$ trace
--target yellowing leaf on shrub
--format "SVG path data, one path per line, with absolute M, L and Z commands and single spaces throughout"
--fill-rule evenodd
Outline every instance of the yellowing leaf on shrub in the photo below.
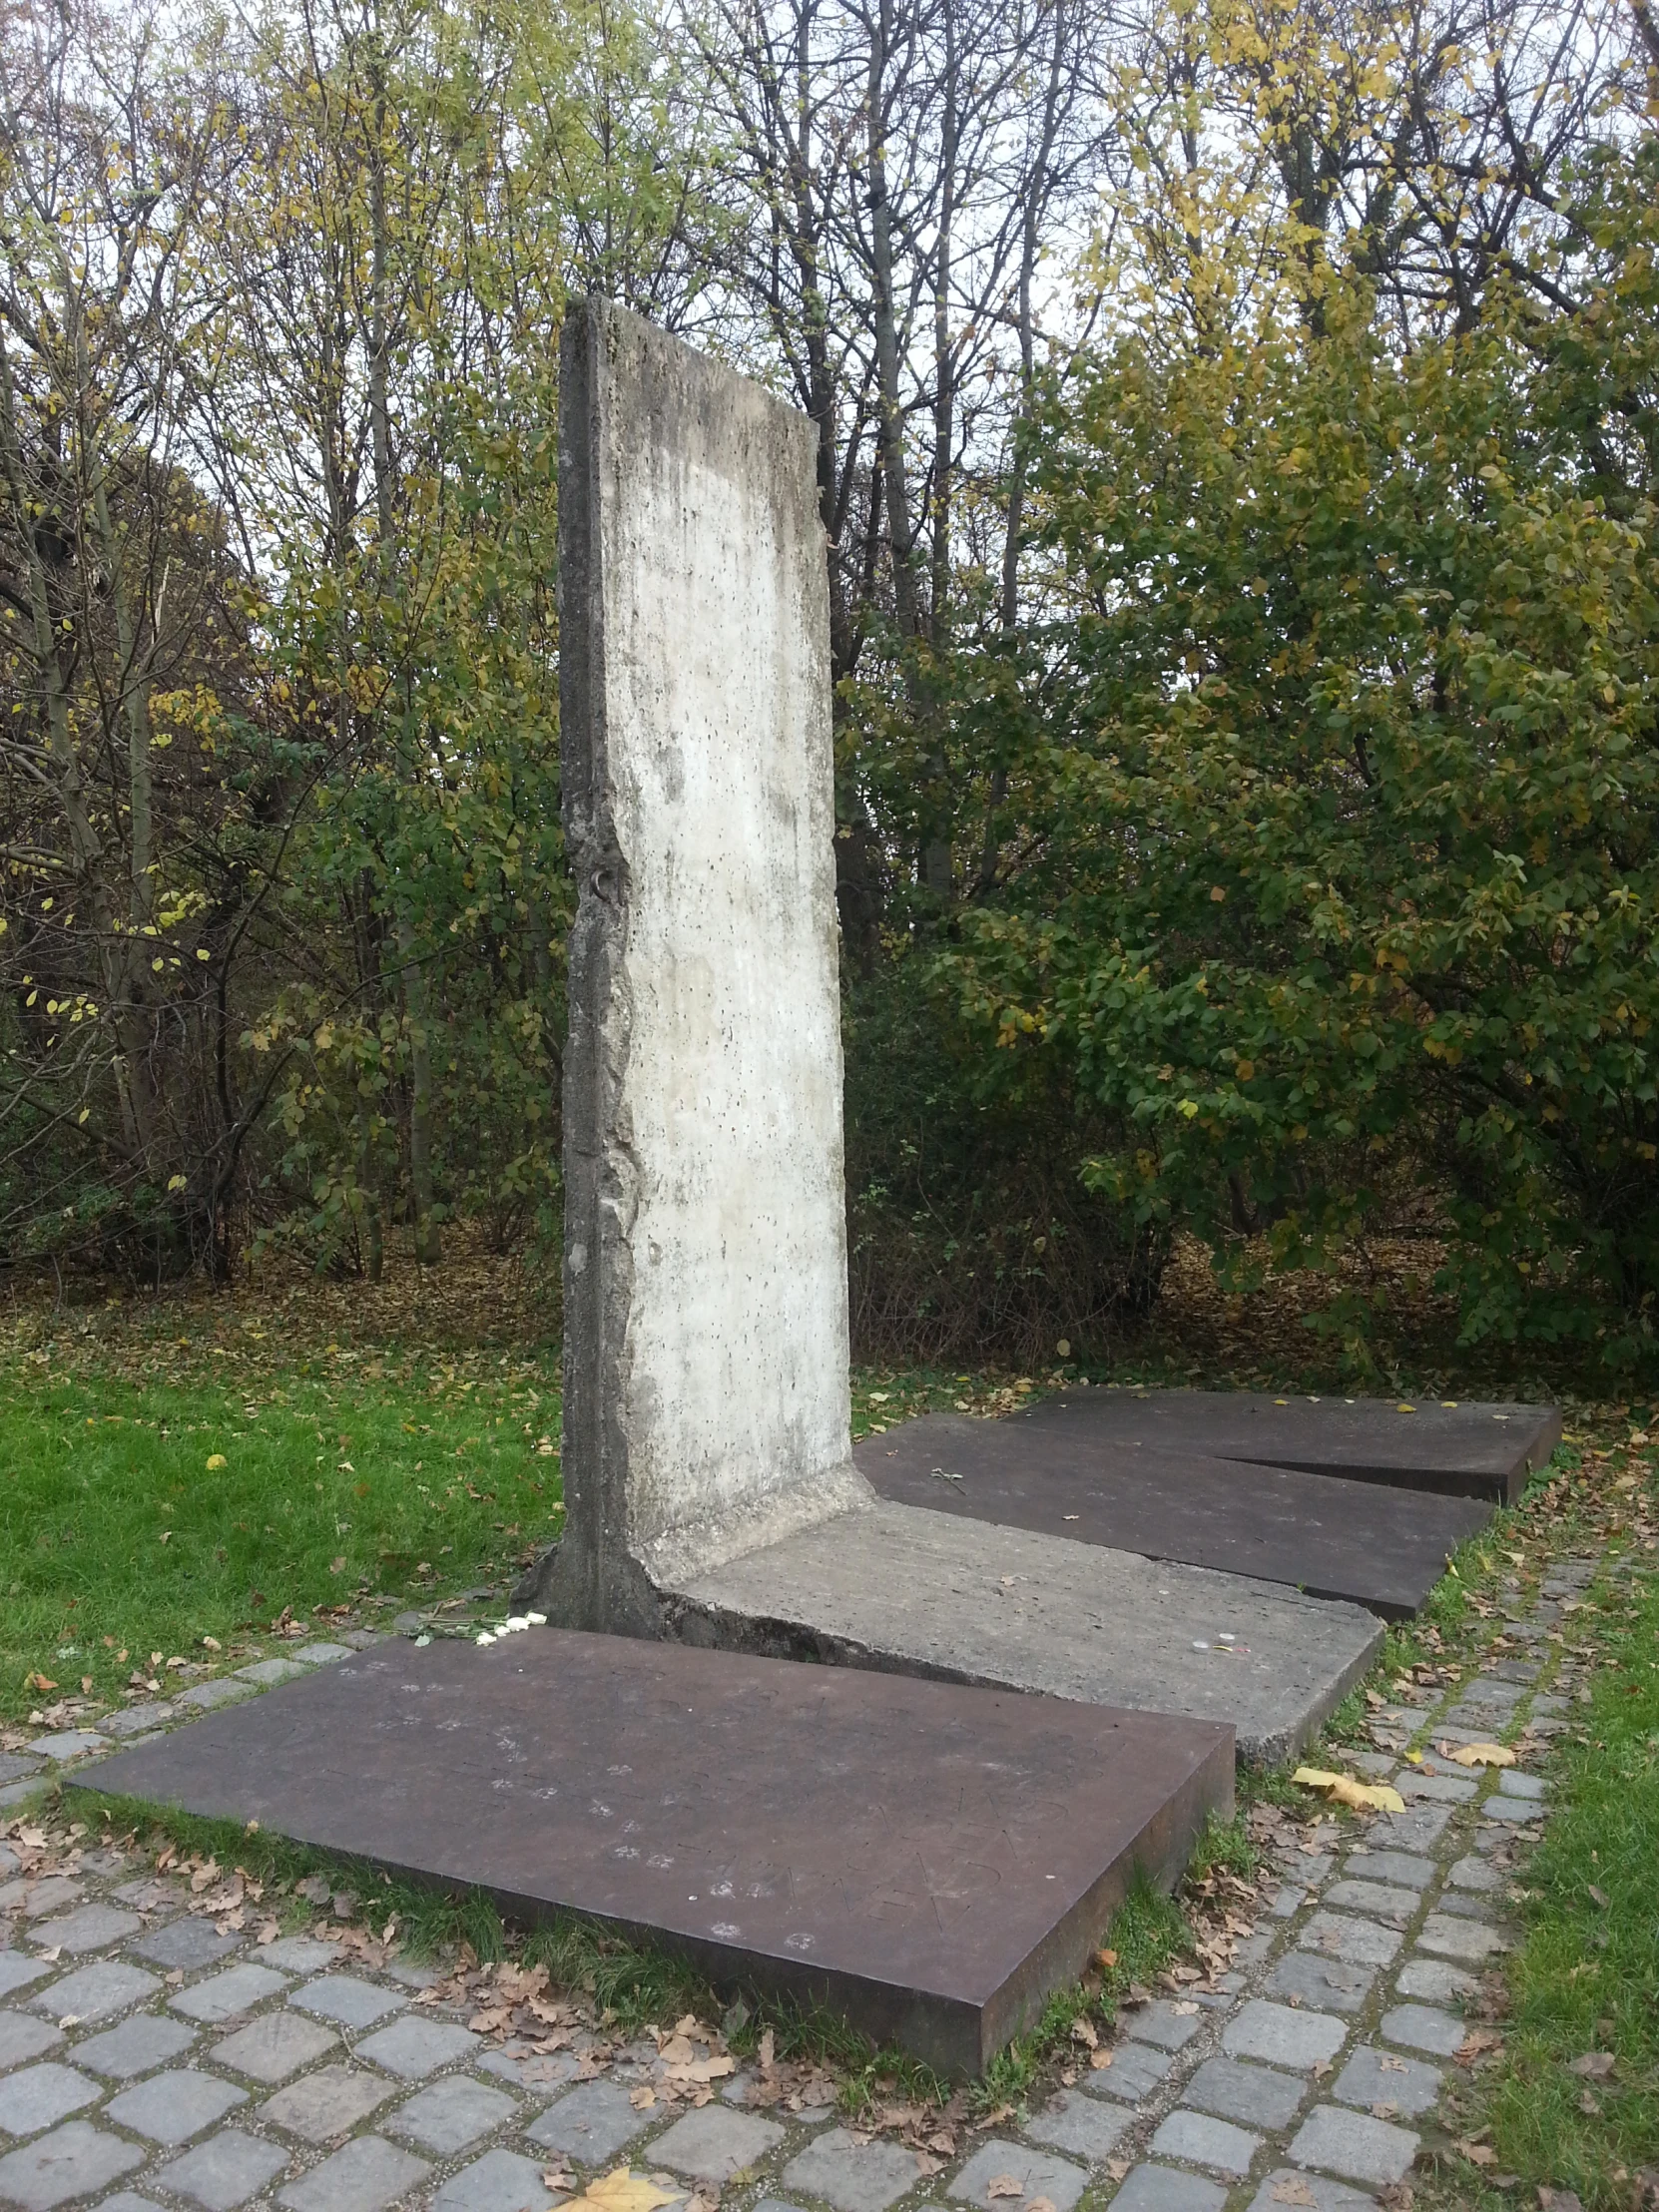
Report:
M 1507 1767 L 1515 1765 L 1515 1754 L 1510 1749 L 1491 1743 L 1481 1742 L 1462 1745 L 1450 1752 L 1449 1756 L 1454 1762 L 1466 1767 L 1482 1766 Z
M 592 2207 L 592 2212 L 657 2212 L 657 2208 L 680 2202 L 684 2192 L 660 2190 L 648 2177 L 634 2175 L 626 2165 L 592 2182 L 584 2192 L 572 2200 L 572 2206 Z
M 1302 1766 L 1292 1778 L 1297 1784 L 1326 1792 L 1333 1801 L 1357 1810 L 1404 1811 L 1404 1801 L 1397 1792 L 1387 1785 L 1365 1785 L 1346 1775 Z

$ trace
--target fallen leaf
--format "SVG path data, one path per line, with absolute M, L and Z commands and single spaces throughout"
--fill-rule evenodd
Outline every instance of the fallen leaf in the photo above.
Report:
M 57 1688 L 58 1683 L 37 1671 L 29 1673 L 25 1679 L 25 1687 L 36 1692 L 48 1692 Z
M 1269 2193 L 1272 2202 L 1303 2207 L 1317 2207 L 1317 2197 L 1307 2181 L 1298 2176 L 1289 2176 L 1272 2184 Z
M 1070 2032 L 1073 2039 L 1093 2051 L 1098 2045 L 1098 2034 L 1092 2023 L 1085 2017 L 1081 2016 L 1072 2023 Z
M 573 2201 L 578 2205 L 594 2208 L 594 2212 L 656 2212 L 656 2208 L 679 2202 L 685 2192 L 662 2189 L 645 2176 L 636 2176 L 625 2166 L 593 2182 Z
M 634 2110 L 647 2110 L 656 2104 L 656 2093 L 649 2085 L 637 2087 L 630 2091 L 629 2101 Z
M 556 2167 L 543 2170 L 540 2178 L 544 2187 L 554 2192 L 567 2192 L 573 2190 L 576 2186 L 574 2174 Z
M 1515 1754 L 1505 1747 L 1489 1742 L 1463 1744 L 1451 1751 L 1448 1756 L 1456 1763 L 1465 1767 L 1488 1766 L 1501 1768 L 1515 1765 Z
M 1577 2193 L 1570 2190 L 1557 2190 L 1541 2185 L 1537 2188 L 1540 2212 L 1583 2212 L 1582 2202 Z
M 1455 2054 L 1458 2062 L 1466 2065 L 1485 2053 L 1501 2048 L 1502 2036 L 1489 2028 L 1473 2027 L 1466 2033 Z
M 1103 2070 L 1110 2067 L 1113 2062 L 1113 2053 L 1109 2050 L 1097 2048 L 1091 2053 L 1090 2062 L 1091 2070 Z
M 1038 2196 L 1030 2199 L 1026 2207 L 1026 2212 L 1057 2212 L 1052 2200 L 1044 2196 Z
M 1326 1792 L 1334 1801 L 1356 1809 L 1404 1812 L 1404 1802 L 1397 1791 L 1386 1785 L 1363 1785 L 1350 1776 L 1302 1766 L 1292 1777 L 1297 1784 Z
M 1116 1950 L 1111 1948 L 1102 1948 L 1095 1951 L 1094 1958 L 1095 1963 L 1103 1970 L 1109 1970 L 1118 1964 L 1118 1954 Z
M 1587 1886 L 1587 1893 L 1595 1905 L 1604 1911 L 1608 1908 L 1610 1901 L 1606 1893 L 1596 1885 L 1592 1884 Z
M 1452 2150 L 1477 2166 L 1484 2167 L 1494 2165 L 1496 2161 L 1496 2153 L 1489 2145 L 1471 2142 L 1465 2139 L 1454 2140 L 1451 2146 Z
M 986 2186 L 986 2195 L 989 2200 L 1009 2199 L 1024 2200 L 1024 2185 L 1014 2176 L 1004 2173 L 991 2177 Z
M 1570 2061 L 1566 2070 L 1575 2075 L 1590 2079 L 1604 2079 L 1613 2072 L 1616 2062 L 1613 2054 L 1593 2050 Z

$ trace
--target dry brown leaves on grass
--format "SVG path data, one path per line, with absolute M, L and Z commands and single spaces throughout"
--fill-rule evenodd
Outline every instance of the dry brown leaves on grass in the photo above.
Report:
M 89 1364 L 137 1382 L 232 1381 L 226 1362 L 250 1377 L 290 1373 L 299 1360 L 342 1359 L 350 1347 L 419 1346 L 455 1352 L 472 1348 L 516 1351 L 557 1340 L 557 1322 L 520 1259 L 491 1252 L 478 1232 L 461 1223 L 448 1234 L 442 1265 L 424 1269 L 407 1254 L 387 1254 L 382 1282 L 322 1279 L 297 1258 L 274 1253 L 220 1289 L 195 1277 L 157 1292 L 131 1293 L 118 1284 L 84 1286 L 73 1303 L 60 1303 L 53 1282 L 15 1284 L 0 1297 L 0 1354 L 28 1358 L 49 1344 L 54 1364 Z M 371 1358 L 363 1374 L 376 1381 Z

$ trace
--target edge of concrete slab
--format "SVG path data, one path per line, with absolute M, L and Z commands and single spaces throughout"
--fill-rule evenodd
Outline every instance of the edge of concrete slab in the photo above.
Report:
M 1245 1763 L 1271 1766 L 1297 1754 L 1370 1667 L 1382 1645 L 1383 1624 L 1359 1605 L 1313 1598 L 1271 1583 L 912 1507 L 878 1503 L 748 1554 L 679 1585 L 665 1619 L 670 1634 L 693 1644 L 1022 1691 L 1230 1725 Z

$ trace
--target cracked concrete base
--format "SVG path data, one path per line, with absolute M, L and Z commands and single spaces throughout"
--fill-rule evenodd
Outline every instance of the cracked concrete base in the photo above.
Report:
M 1272 1764 L 1295 1754 L 1371 1665 L 1382 1642 L 1382 1624 L 1360 1606 L 1312 1599 L 1270 1583 L 879 1502 L 757 1549 L 673 1585 L 681 1609 L 670 1630 L 685 1640 L 772 1655 L 825 1660 L 1232 1724 L 1241 1760 Z

